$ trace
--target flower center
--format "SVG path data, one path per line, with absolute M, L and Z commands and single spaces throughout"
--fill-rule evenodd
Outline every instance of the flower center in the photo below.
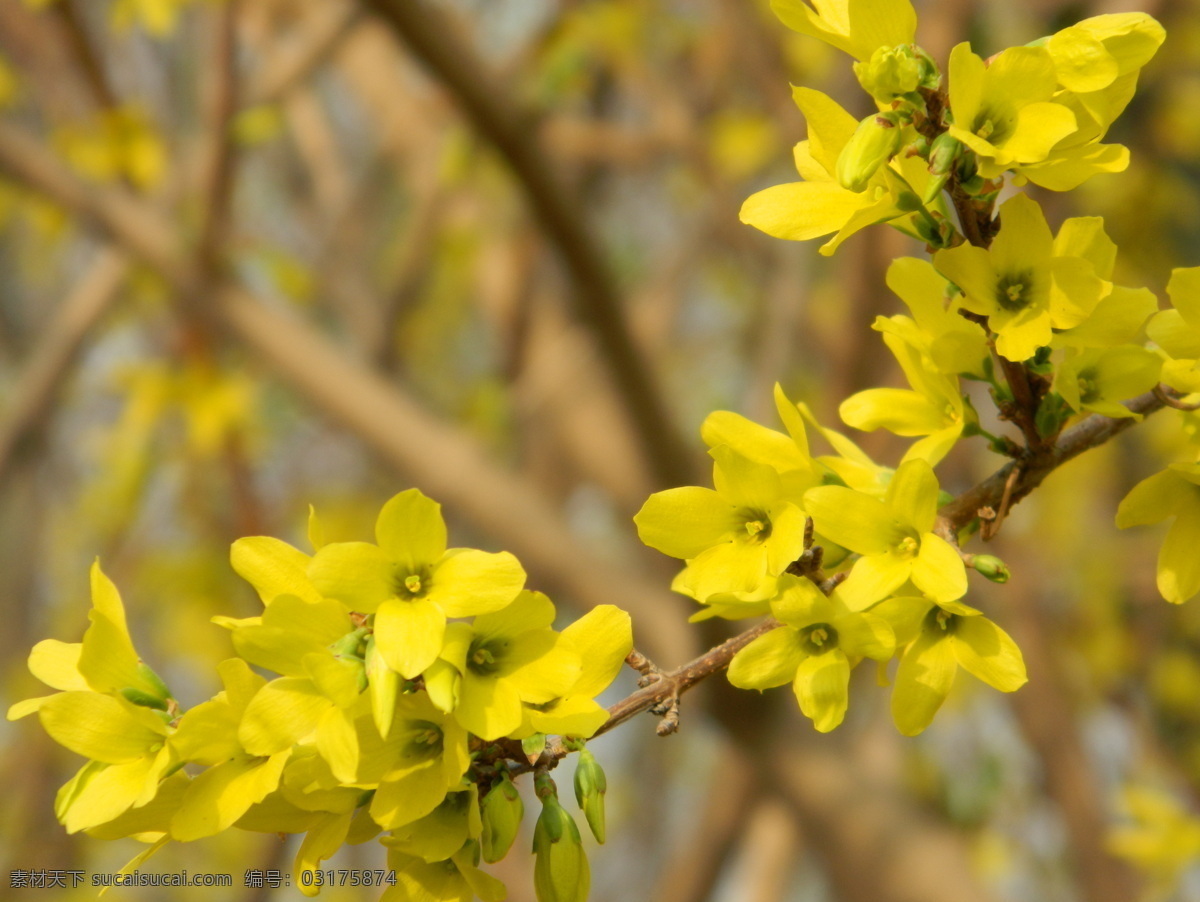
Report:
M 836 629 L 826 623 L 817 623 L 804 628 L 800 632 L 800 639 L 805 651 L 810 655 L 818 655 L 837 647 L 838 635 Z
M 395 595 L 404 600 L 411 600 L 422 596 L 428 588 L 428 576 L 423 572 L 410 572 L 406 569 L 397 568 L 393 575 L 392 586 Z
M 475 639 L 469 648 L 466 663 L 469 670 L 473 673 L 480 676 L 488 676 L 496 673 L 500 670 L 507 652 L 508 644 L 507 640 L 495 639 L 486 642 Z
M 951 634 L 955 633 L 959 615 L 954 614 L 939 607 L 935 606 L 926 615 L 923 625 L 923 629 L 928 632 L 937 632 Z
M 440 756 L 442 752 L 443 740 L 443 734 L 441 729 L 438 725 L 428 721 L 420 720 L 414 720 L 407 723 L 407 734 L 402 753 L 405 758 L 423 761 Z
M 759 510 L 743 510 L 740 515 L 746 533 L 741 537 L 743 541 L 755 544 L 766 541 L 770 537 L 772 524 L 766 513 Z
M 896 553 L 900 556 L 906 558 L 914 557 L 919 552 L 919 542 L 914 536 L 906 536 L 894 546 Z
M 1080 372 L 1077 378 L 1077 384 L 1081 402 L 1088 403 L 1097 400 L 1099 393 L 1098 387 L 1094 378 L 1094 372 L 1086 370 Z
M 1032 274 L 1026 271 L 1001 275 L 996 287 L 996 302 L 1002 309 L 1010 311 L 1019 311 L 1031 305 L 1034 301 L 1032 281 Z

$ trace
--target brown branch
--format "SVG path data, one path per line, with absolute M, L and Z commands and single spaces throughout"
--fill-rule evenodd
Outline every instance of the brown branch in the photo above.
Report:
M 638 664 L 630 664 L 651 679 L 648 683 L 608 708 L 609 718 L 594 734 L 593 738 L 614 729 L 642 712 L 668 708 L 672 704 L 677 705 L 680 696 L 708 677 L 727 669 L 736 654 L 756 639 L 783 625 L 772 617 L 715 647 L 682 666 L 667 672 L 658 671 L 640 654 L 637 658 Z M 538 764 L 543 764 L 563 758 L 570 751 L 560 737 L 548 745 Z
M 63 0 L 49 7 L 62 26 L 62 35 L 83 74 L 94 103 L 101 109 L 113 110 L 119 107 L 119 101 L 113 90 L 101 59 L 75 6 L 75 0 Z
M 8 396 L 0 426 L 0 479 L 13 462 L 15 452 L 43 422 L 55 396 L 64 382 L 89 332 L 119 295 L 119 290 L 129 269 L 125 256 L 109 249 L 100 253 L 55 311 Z
M 629 331 L 618 287 L 599 244 L 579 212 L 573 193 L 540 147 L 530 114 L 515 105 L 497 89 L 497 81 L 469 46 L 458 40 L 444 14 L 424 0 L 363 0 L 455 98 L 475 128 L 492 144 L 509 165 L 547 237 L 555 247 L 570 278 L 579 317 L 591 330 L 634 423 L 645 454 L 660 484 L 675 485 L 688 482 L 697 468 L 672 425 L 673 420 L 656 378 Z
M 269 57 L 247 88 L 245 101 L 247 105 L 276 103 L 307 79 L 310 73 L 331 57 L 340 47 L 343 40 L 360 21 L 360 10 L 353 4 L 337 10 L 336 4 L 319 4 L 307 11 L 302 24 L 309 29 L 308 33 L 291 42 L 290 46 Z
M 1027 448 L 1034 449 L 1045 447 L 1046 441 L 1040 434 L 1036 425 L 1036 414 L 1040 401 L 1035 395 L 1029 372 L 1023 363 L 1011 361 L 999 354 L 995 349 L 993 341 L 989 339 L 989 344 L 1009 386 L 1013 396 L 1012 405 L 1006 405 L 1009 409 L 1001 411 L 1005 417 L 1016 424 L 1024 437 Z
M 1064 463 L 1090 449 L 1101 445 L 1138 422 L 1136 418 L 1109 418 L 1094 414 L 1061 435 L 1053 446 L 1036 450 L 1021 460 L 1010 462 L 975 487 L 960 495 L 940 510 L 939 517 L 942 527 L 952 532 L 960 530 L 987 508 L 998 510 L 1007 493 L 1006 510 L 1029 494 L 1052 472 Z M 1134 413 L 1146 416 L 1166 406 L 1159 395 L 1152 391 L 1124 403 Z M 1013 479 L 1012 473 L 1019 468 L 1019 475 Z
M 197 265 L 206 280 L 217 278 L 221 252 L 221 234 L 226 224 L 234 183 L 234 151 L 230 125 L 237 108 L 236 28 L 238 7 L 238 0 L 228 0 L 214 12 L 214 35 L 207 68 L 211 74 L 205 119 L 205 132 L 208 143 L 205 149 L 206 169 L 201 180 L 200 193 L 203 210 L 196 248 Z

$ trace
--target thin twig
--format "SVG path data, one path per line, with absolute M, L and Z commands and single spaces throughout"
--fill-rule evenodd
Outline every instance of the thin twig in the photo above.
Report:
M 608 708 L 609 718 L 593 735 L 599 736 L 617 727 L 641 713 L 675 700 L 709 676 L 727 669 L 736 654 L 756 639 L 783 625 L 772 617 L 704 653 L 691 661 L 671 671 L 661 672 L 658 679 L 637 690 Z M 562 739 L 558 738 L 549 743 L 542 757 L 549 760 L 559 760 L 569 751 Z
M 1109 418 L 1094 414 L 1061 435 L 1055 445 L 1035 452 L 1022 460 L 1009 462 L 983 481 L 942 508 L 938 513 L 943 527 L 956 532 L 978 516 L 981 510 L 989 507 L 996 509 L 1003 503 L 1007 492 L 1006 509 L 1017 503 L 1037 487 L 1058 466 L 1090 449 L 1103 444 L 1139 421 L 1133 417 Z M 1146 416 L 1163 408 L 1166 404 L 1152 390 L 1123 404 L 1133 412 Z M 1019 475 L 1014 480 L 1012 473 L 1019 469 Z
M 1159 384 L 1152 390 L 1156 397 L 1163 402 L 1165 406 L 1182 411 L 1189 412 L 1200 409 L 1200 402 L 1196 403 L 1183 402 L 1179 398 L 1177 393 L 1172 389 L 1166 386 Z

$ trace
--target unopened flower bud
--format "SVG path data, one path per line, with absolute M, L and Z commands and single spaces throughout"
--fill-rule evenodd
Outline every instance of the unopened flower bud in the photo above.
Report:
M 902 147 L 903 129 L 895 113 L 879 113 L 864 118 L 840 154 L 836 167 L 837 180 L 843 188 L 857 193 L 865 190 L 871 178 Z
M 1010 572 L 1002 560 L 990 555 L 975 555 L 972 559 L 972 565 L 976 571 L 991 581 L 998 583 L 1006 583 L 1010 577 Z
M 590 871 L 578 829 L 572 817 L 560 804 L 556 794 L 550 793 L 542 796 L 542 811 L 535 826 L 533 848 L 535 856 L 534 885 L 538 902 L 585 902 L 590 888 Z
M 531 764 L 535 763 L 542 753 L 545 748 L 546 742 L 546 734 L 538 732 L 530 735 L 521 740 L 522 749 L 528 760 Z
M 524 812 L 524 807 L 520 795 L 508 774 L 503 774 L 500 781 L 493 785 L 480 802 L 482 825 L 481 845 L 483 859 L 490 863 L 498 862 L 506 855 L 515 840 Z
M 585 748 L 580 751 L 574 777 L 574 787 L 577 804 L 584 814 L 593 835 L 601 845 L 605 842 L 606 830 L 604 796 L 607 788 L 605 773 L 589 749 Z
M 932 142 L 929 153 L 929 171 L 932 177 L 924 193 L 923 201 L 930 204 L 939 194 L 949 179 L 962 152 L 962 143 L 945 131 Z
M 914 92 L 920 84 L 922 75 L 922 66 L 912 45 L 900 45 L 891 47 L 879 46 L 867 61 L 854 63 L 853 67 L 855 75 L 864 89 L 882 104 L 888 104 L 897 96 Z
M 930 146 L 929 161 L 929 171 L 936 175 L 948 174 L 961 154 L 963 146 L 961 142 L 948 132 L 943 132 L 934 139 Z

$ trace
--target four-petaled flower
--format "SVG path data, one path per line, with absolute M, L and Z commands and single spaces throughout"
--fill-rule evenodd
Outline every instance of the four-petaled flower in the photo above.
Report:
M 851 669 L 865 656 L 884 662 L 892 656 L 894 644 L 893 633 L 887 622 L 872 614 L 851 612 L 836 591 L 827 598 L 810 580 L 787 576 L 781 580 L 782 591 L 771 603 L 771 611 L 785 625 L 757 638 L 734 656 L 728 672 L 729 682 L 740 688 L 761 690 L 791 683 L 802 712 L 811 719 L 819 732 L 829 732 L 843 721 L 848 705 L 848 683 Z
M 909 581 L 937 601 L 950 601 L 962 597 L 968 588 L 965 567 L 957 550 L 933 531 L 937 514 L 939 488 L 936 476 L 927 461 L 917 458 L 904 462 L 893 475 L 883 501 L 843 486 L 822 486 L 805 494 L 805 506 L 822 535 L 860 555 L 841 591 L 853 610 L 862 610 L 891 594 Z
M 331 543 L 321 548 L 310 562 L 308 576 L 322 595 L 340 601 L 354 611 L 374 614 L 374 633 L 378 650 L 390 667 L 406 678 L 415 678 L 436 660 L 442 647 L 447 618 L 466 617 L 498 610 L 513 600 L 524 585 L 525 573 L 514 556 L 507 552 L 491 553 L 470 549 L 447 549 L 447 532 L 438 505 L 414 488 L 397 495 L 384 505 L 376 524 L 376 544 L 361 542 Z
M 996 350 L 1009 361 L 1024 361 L 1051 342 L 1053 328 L 1067 329 L 1084 321 L 1112 286 L 1097 276 L 1093 264 L 1082 257 L 1061 255 L 1040 207 L 1025 195 L 1016 195 L 1000 207 L 1002 228 L 989 249 L 965 244 L 936 253 L 933 265 L 963 291 L 962 306 L 973 313 L 988 317 L 988 326 L 996 335 Z

